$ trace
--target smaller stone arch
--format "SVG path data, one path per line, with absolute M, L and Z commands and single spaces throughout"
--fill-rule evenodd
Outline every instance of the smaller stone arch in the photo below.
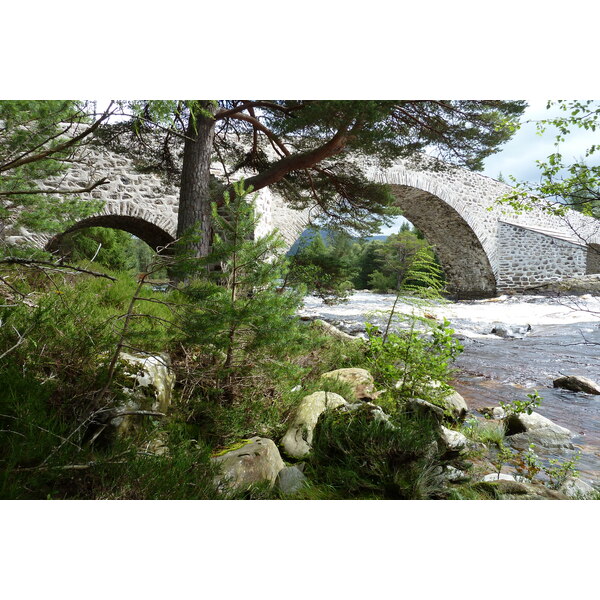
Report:
M 175 239 L 172 234 L 155 224 L 138 217 L 126 215 L 120 215 L 102 214 L 83 219 L 67 229 L 63 233 L 53 236 L 47 243 L 45 249 L 51 252 L 55 252 L 60 248 L 61 240 L 66 234 L 89 227 L 103 227 L 122 230 L 132 234 L 141 239 L 155 251 L 159 253 L 169 246 Z

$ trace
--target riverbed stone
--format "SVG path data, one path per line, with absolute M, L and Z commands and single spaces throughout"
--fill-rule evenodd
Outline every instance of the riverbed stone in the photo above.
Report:
M 358 336 L 354 336 L 347 333 L 343 331 L 331 324 L 321 319 L 316 319 L 313 321 L 314 327 L 315 326 L 336 339 L 346 342 L 351 342 L 360 341 L 362 338 Z
M 313 438 L 314 430 L 320 415 L 326 410 L 336 408 L 347 404 L 347 401 L 341 396 L 332 392 L 318 391 L 303 398 L 296 412 L 293 422 L 281 441 L 281 445 L 288 456 L 295 458 L 305 458 L 310 452 Z
M 531 443 L 547 448 L 557 448 L 570 449 L 575 448 L 571 442 L 573 435 L 571 431 L 563 427 L 556 424 L 549 419 L 536 412 L 529 414 L 524 413 L 518 414 L 512 414 L 505 418 L 506 430 L 507 432 L 506 439 L 512 447 L 521 450 L 527 449 Z
M 443 396 L 441 400 L 448 411 L 451 412 L 453 417 L 462 421 L 465 418 L 468 412 L 468 407 L 466 402 L 460 394 L 453 389 L 449 394 Z
M 579 498 L 584 499 L 595 493 L 595 489 L 590 485 L 581 479 L 580 478 L 570 477 L 558 490 L 571 498 Z
M 553 386 L 556 388 L 560 388 L 570 390 L 576 392 L 581 392 L 589 394 L 600 395 L 600 385 L 592 380 L 582 376 L 570 375 L 568 376 L 563 376 L 558 378 L 553 381 Z
M 375 383 L 373 377 L 368 370 L 361 368 L 342 368 L 322 374 L 322 377 L 341 381 L 351 386 L 353 390 L 356 399 L 367 399 L 371 400 L 377 398 L 379 394 L 375 391 Z
M 265 483 L 274 485 L 278 475 L 285 466 L 278 449 L 274 442 L 267 438 L 262 438 L 257 436 L 243 441 L 241 446 L 212 458 L 212 462 L 219 467 L 220 473 L 215 480 L 218 488 L 222 491 L 229 489 L 245 489 L 254 484 Z
M 281 493 L 286 496 L 292 495 L 297 493 L 306 485 L 307 479 L 302 469 L 303 465 L 294 465 L 285 467 L 277 474 L 276 485 Z
M 468 439 L 460 432 L 441 426 L 440 437 L 447 450 L 456 452 L 457 451 L 462 451 L 468 447 Z

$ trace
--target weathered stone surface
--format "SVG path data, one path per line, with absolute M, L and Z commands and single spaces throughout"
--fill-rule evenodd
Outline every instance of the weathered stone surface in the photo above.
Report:
M 285 466 L 275 443 L 268 438 L 253 437 L 240 447 L 210 459 L 219 467 L 221 472 L 216 482 L 221 490 L 230 489 L 243 489 L 255 484 L 267 482 L 273 486 L 279 473 Z
M 363 338 L 357 336 L 353 336 L 339 329 L 333 325 L 324 321 L 320 319 L 313 320 L 314 325 L 320 328 L 326 333 L 339 340 L 349 342 L 359 341 Z
M 506 440 L 512 446 L 517 449 L 527 449 L 531 443 L 548 448 L 562 448 L 569 449 L 574 447 L 571 441 L 573 435 L 571 431 L 554 423 L 549 419 L 533 411 L 532 414 L 524 414 L 510 415 L 505 419 L 507 435 Z
M 296 458 L 304 458 L 310 451 L 315 427 L 319 417 L 325 410 L 336 408 L 347 404 L 346 400 L 339 395 L 331 392 L 319 391 L 303 398 L 297 410 L 292 424 L 282 439 L 281 444 L 287 455 Z
M 442 422 L 445 416 L 444 410 L 438 406 L 424 400 L 418 398 L 414 398 L 407 401 L 407 405 L 410 410 L 418 414 L 426 414 L 433 415 L 437 420 L 440 424 Z
M 570 498 L 579 498 L 584 499 L 595 493 L 595 491 L 593 487 L 584 481 L 578 478 L 569 478 L 558 490 Z
M 145 411 L 149 412 L 166 413 L 170 405 L 175 382 L 175 376 L 170 367 L 170 358 L 167 354 L 147 355 L 140 355 L 122 352 L 120 358 L 123 368 L 120 383 L 128 397 L 127 401 L 114 409 L 112 418 L 110 422 L 118 435 L 126 434 L 140 424 L 144 418 L 143 414 L 121 414 Z
M 505 479 L 501 479 L 498 481 L 489 481 L 484 484 L 496 488 L 497 492 L 503 496 L 512 497 L 522 499 L 544 499 L 561 500 L 568 499 L 566 495 L 560 492 L 552 490 L 541 484 L 536 484 L 527 482 Z
M 276 480 L 276 484 L 278 488 L 283 495 L 292 495 L 297 493 L 305 486 L 307 479 L 300 466 L 294 465 L 295 466 L 284 467 L 279 473 Z
M 600 395 L 600 385 L 588 378 L 580 376 L 570 375 L 572 376 L 566 376 L 560 377 L 554 380 L 552 385 L 556 388 L 560 388 L 578 392 L 588 393 L 589 394 Z
M 457 431 L 449 429 L 443 426 L 441 428 L 441 439 L 447 450 L 452 451 L 460 451 L 466 449 L 468 445 L 468 439 L 461 433 Z
M 460 420 L 464 419 L 468 412 L 468 407 L 463 397 L 456 391 L 452 391 L 451 393 L 445 396 L 441 400 L 447 409 L 452 413 L 453 417 Z
M 368 370 L 360 368 L 344 368 L 328 372 L 322 375 L 322 377 L 329 378 L 343 382 L 351 386 L 353 390 L 356 399 L 375 399 L 378 395 L 375 389 L 374 379 Z
M 491 333 L 500 337 L 505 338 L 518 339 L 522 339 L 526 335 L 531 332 L 531 326 L 529 325 L 522 326 L 508 325 L 501 323 L 495 323 L 492 329 Z

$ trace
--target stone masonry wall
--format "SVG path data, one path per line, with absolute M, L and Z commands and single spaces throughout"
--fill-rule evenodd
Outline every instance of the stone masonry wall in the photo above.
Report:
M 511 290 L 518 291 L 546 282 L 559 280 L 566 277 L 586 274 L 587 246 L 556 238 L 521 226 L 500 222 L 498 239 L 500 276 L 497 283 L 498 292 Z

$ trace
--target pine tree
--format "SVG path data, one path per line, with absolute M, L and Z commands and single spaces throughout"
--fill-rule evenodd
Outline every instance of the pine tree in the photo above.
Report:
M 97 118 L 91 117 L 89 103 L 73 101 L 14 101 L 2 100 L 0 104 L 0 227 L 6 235 L 6 228 L 22 226 L 49 233 L 65 231 L 66 226 L 95 212 L 101 204 L 96 201 L 82 202 L 77 194 L 90 191 L 103 184 L 105 180 L 85 182 L 79 190 L 62 190 L 60 183 L 50 186 L 39 184 L 60 175 L 74 159 L 74 150 L 91 137 L 109 117 L 114 108 L 112 104 Z
M 212 205 L 212 224 L 215 232 L 211 253 L 203 259 L 193 259 L 187 265 L 193 265 L 196 276 L 183 291 L 193 302 L 183 321 L 190 343 L 211 347 L 218 362 L 218 370 L 224 381 L 225 399 L 232 400 L 234 378 L 242 376 L 254 364 L 260 362 L 267 352 L 269 356 L 286 356 L 290 345 L 298 334 L 295 315 L 303 294 L 303 289 L 281 291 L 280 286 L 286 267 L 286 259 L 280 253 L 283 242 L 277 234 L 273 233 L 255 240 L 254 231 L 258 218 L 252 201 L 248 199 L 249 190 L 241 181 L 235 184 L 233 198 L 225 192 L 223 206 Z M 211 269 L 212 265 L 220 265 L 220 269 Z

